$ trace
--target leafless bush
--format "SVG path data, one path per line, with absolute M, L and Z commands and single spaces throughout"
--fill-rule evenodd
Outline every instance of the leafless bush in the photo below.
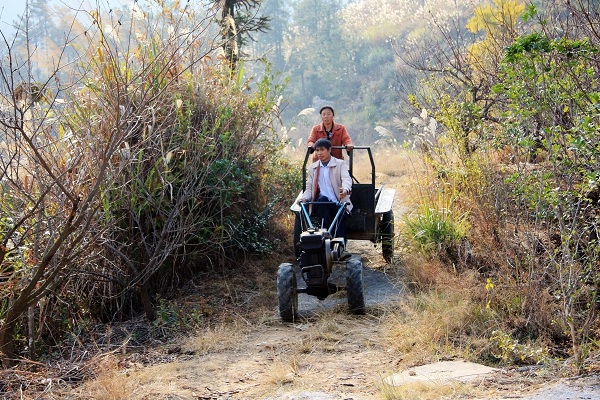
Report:
M 265 137 L 274 103 L 268 78 L 255 82 L 244 77 L 243 71 L 221 70 L 211 21 L 217 9 L 193 10 L 189 5 L 161 10 L 156 15 L 135 5 L 128 13 L 102 15 L 99 11 L 79 16 L 63 46 L 77 48 L 76 62 L 65 63 L 64 49 L 40 83 L 32 80 L 33 48 L 25 55 L 4 37 L 8 63 L 1 71 L 2 114 L 0 120 L 1 165 L 0 244 L 0 348 L 5 366 L 26 346 L 14 340 L 15 332 L 26 333 L 31 356 L 35 342 L 50 327 L 60 330 L 78 324 L 78 318 L 102 314 L 104 304 L 117 304 L 112 310 L 120 311 L 130 295 L 141 299 L 148 317 L 153 318 L 152 290 L 175 283 L 179 268 L 189 268 L 193 261 L 221 263 L 243 224 L 245 212 L 257 213 L 264 202 L 259 171 L 267 156 L 256 144 Z M 48 324 L 44 319 L 52 317 L 63 324 Z M 65 305 L 62 310 L 53 299 L 62 299 Z

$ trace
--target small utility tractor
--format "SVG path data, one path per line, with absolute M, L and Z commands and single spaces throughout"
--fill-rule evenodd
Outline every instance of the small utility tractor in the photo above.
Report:
M 369 240 L 375 244 L 381 243 L 383 257 L 387 262 L 391 262 L 394 250 L 394 221 L 392 207 L 395 190 L 381 186 L 375 187 L 375 165 L 370 147 L 354 147 L 349 156 L 349 171 L 353 181 L 351 200 L 353 206 L 351 214 L 346 213 L 346 203 L 336 203 L 337 211 L 336 216 L 329 227 L 323 227 L 309 214 L 310 206 L 320 206 L 333 203 L 305 202 L 298 202 L 305 188 L 306 176 L 306 167 L 310 152 L 306 153 L 303 166 L 303 189 L 290 209 L 295 215 L 293 240 L 296 263 L 282 263 L 279 267 L 277 277 L 277 286 L 280 317 L 286 321 L 293 321 L 297 318 L 298 308 L 298 293 L 305 293 L 316 297 L 321 300 L 340 290 L 346 290 L 349 309 L 353 314 L 362 314 L 366 311 L 363 288 L 363 268 L 361 256 L 347 253 L 343 238 L 336 236 L 338 222 L 343 215 L 347 239 L 358 240 Z M 358 151 L 367 151 L 371 167 L 371 181 L 367 183 L 360 183 L 353 174 L 354 155 Z M 331 279 L 334 268 L 345 267 L 345 286 L 339 284 Z

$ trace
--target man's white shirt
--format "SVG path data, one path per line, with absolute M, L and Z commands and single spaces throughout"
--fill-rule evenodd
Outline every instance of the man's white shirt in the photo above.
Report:
M 318 180 L 320 195 L 326 196 L 329 200 L 333 202 L 337 202 L 337 198 L 332 184 L 330 178 L 329 168 L 330 160 L 327 165 L 323 165 L 322 161 L 320 161 L 319 176 Z

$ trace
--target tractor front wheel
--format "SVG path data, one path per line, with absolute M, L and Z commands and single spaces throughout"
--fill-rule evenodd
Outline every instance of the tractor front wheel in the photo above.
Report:
M 296 317 L 298 306 L 298 298 L 296 277 L 292 263 L 282 263 L 279 267 L 277 275 L 277 287 L 279 306 L 279 312 L 280 316 L 284 321 L 293 322 Z
M 361 261 L 357 259 L 351 259 L 346 262 L 346 283 L 347 299 L 350 312 L 354 314 L 365 314 L 365 303 L 363 289 L 363 266 Z

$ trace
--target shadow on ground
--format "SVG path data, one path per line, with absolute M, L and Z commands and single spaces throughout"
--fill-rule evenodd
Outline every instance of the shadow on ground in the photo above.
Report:
M 401 299 L 405 292 L 403 288 L 402 283 L 386 273 L 385 270 L 372 268 L 363 266 L 363 289 L 368 313 L 370 307 L 371 308 L 383 306 L 387 303 L 396 302 Z M 347 304 L 346 291 L 342 290 L 320 301 L 317 297 L 308 295 L 303 293 L 298 294 L 298 302 L 299 316 L 303 318 L 309 318 L 321 312 L 332 309 L 339 306 Z M 335 267 L 333 273 L 329 280 L 341 287 L 345 286 L 344 267 Z M 304 286 L 302 278 L 299 274 L 297 278 L 300 286 Z

